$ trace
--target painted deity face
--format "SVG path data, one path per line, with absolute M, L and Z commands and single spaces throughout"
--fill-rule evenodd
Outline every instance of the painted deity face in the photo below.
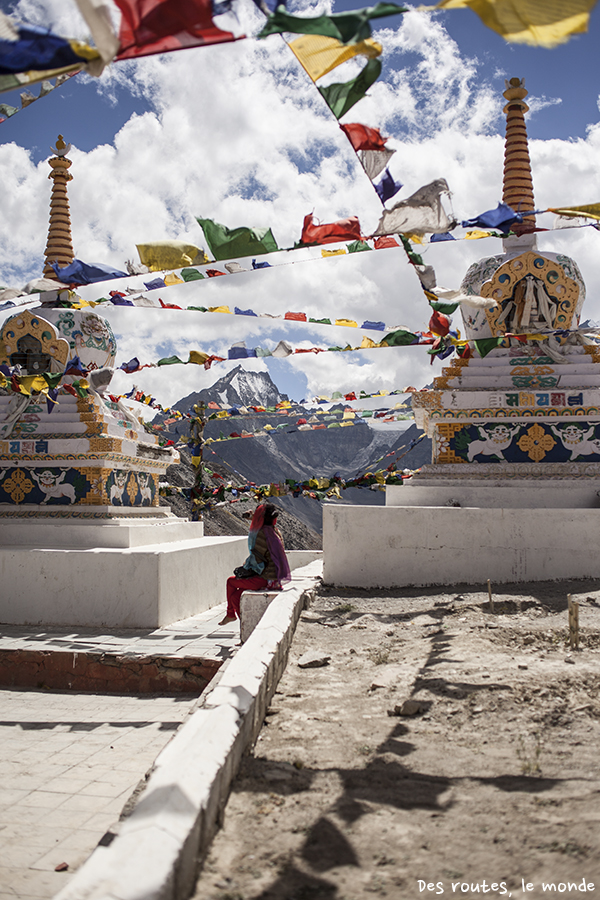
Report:
M 495 442 L 502 443 L 510 439 L 510 432 L 506 426 L 498 424 L 495 428 L 490 430 L 489 434 L 491 439 Z
M 46 486 L 54 486 L 57 476 L 48 470 L 45 470 L 40 473 L 39 477 L 39 481 Z
M 149 477 L 147 473 L 139 473 L 138 476 L 138 483 L 140 487 L 141 488 L 145 488 L 147 486 L 148 482 L 148 477 Z
M 127 472 L 117 472 L 115 476 L 115 482 L 119 488 L 123 488 L 125 485 L 127 477 Z
M 563 428 L 562 433 L 563 438 L 569 443 L 580 443 L 583 439 L 583 434 L 581 430 L 575 425 L 568 425 Z

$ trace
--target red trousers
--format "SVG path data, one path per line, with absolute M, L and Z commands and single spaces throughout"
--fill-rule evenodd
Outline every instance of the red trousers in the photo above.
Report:
M 266 579 L 259 575 L 248 578 L 240 579 L 232 576 L 227 579 L 226 591 L 227 593 L 227 617 L 240 618 L 240 602 L 241 594 L 245 591 L 255 591 L 263 589 L 269 583 Z

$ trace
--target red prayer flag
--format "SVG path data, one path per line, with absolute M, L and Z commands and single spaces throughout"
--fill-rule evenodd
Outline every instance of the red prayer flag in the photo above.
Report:
M 307 321 L 307 317 L 305 313 L 285 312 L 284 319 L 288 320 L 305 322 Z
M 437 335 L 444 336 L 448 334 L 451 324 L 450 318 L 446 315 L 434 310 L 429 321 L 429 326 L 430 331 Z
M 211 0 L 115 0 L 122 14 L 119 36 L 121 48 L 116 58 L 120 60 L 209 44 L 232 41 L 236 39 L 232 33 L 223 31 L 213 24 L 213 9 Z
M 374 244 L 374 249 L 383 249 L 393 247 L 398 247 L 399 245 L 392 236 L 383 236 L 375 239 Z
M 357 399 L 355 394 L 356 393 L 352 392 L 343 396 L 346 401 L 352 401 Z
M 327 224 L 315 224 L 315 220 L 313 214 L 305 215 L 300 243 L 303 244 L 320 244 L 344 241 L 362 240 L 358 217 L 354 216 L 331 223 Z
M 356 123 L 348 123 L 340 126 L 350 141 L 355 151 L 364 150 L 375 150 L 380 151 L 386 149 L 385 145 L 387 138 L 382 137 L 379 129 Z

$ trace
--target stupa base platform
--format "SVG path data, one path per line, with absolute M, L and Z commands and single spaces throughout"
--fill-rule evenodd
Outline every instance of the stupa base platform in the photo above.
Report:
M 248 554 L 246 537 L 203 537 L 203 523 L 194 523 L 169 516 L 155 521 L 112 519 L 104 522 L 60 519 L 51 522 L 25 518 L 0 520 L 0 623 L 18 625 L 67 625 L 76 627 L 155 628 L 196 615 L 224 601 L 226 579 Z
M 506 583 L 582 577 L 600 578 L 600 555 L 596 550 L 600 536 L 599 482 L 479 483 L 453 482 L 449 479 L 446 484 L 414 485 L 388 489 L 387 506 L 383 507 L 325 505 L 323 517 L 324 583 L 332 585 L 367 588 L 465 584 Z

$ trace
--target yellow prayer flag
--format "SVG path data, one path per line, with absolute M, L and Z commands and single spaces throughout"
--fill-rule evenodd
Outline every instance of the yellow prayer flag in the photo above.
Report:
M 203 250 L 190 243 L 181 241 L 156 241 L 147 243 L 136 245 L 141 263 L 146 266 L 152 271 L 181 268 L 194 264 L 199 265 L 208 263 L 208 258 Z
M 466 240 L 473 240 L 485 238 L 490 236 L 489 232 L 484 231 L 480 230 L 472 230 L 467 232 L 464 236 Z
M 334 38 L 318 35 L 304 35 L 289 43 L 290 48 L 311 79 L 316 82 L 320 78 L 340 65 L 358 55 L 363 55 L 373 59 L 382 54 L 382 46 L 371 38 L 358 43 L 346 45 Z
M 20 376 L 18 379 L 21 389 L 21 393 L 28 395 L 33 392 L 38 393 L 48 389 L 48 385 L 45 379 L 40 375 L 32 375 L 28 376 Z
M 321 252 L 323 258 L 331 257 L 341 255 L 345 255 L 347 251 L 344 247 L 336 250 L 328 250 L 322 249 Z
M 339 318 L 341 319 L 336 319 L 334 324 L 337 326 L 354 327 L 358 327 L 357 322 L 353 320 L 351 320 L 344 318 Z
M 355 413 L 350 411 L 345 411 L 343 414 L 343 419 L 354 419 L 355 417 Z
M 184 283 L 183 279 L 179 278 L 175 273 L 171 272 L 165 276 L 164 281 L 166 286 L 169 286 Z
M 573 217 L 578 217 L 580 216 L 592 218 L 599 220 L 600 218 L 600 203 L 591 204 L 565 208 L 549 208 L 548 211 L 562 216 Z
M 469 7 L 478 15 L 485 25 L 503 36 L 507 41 L 547 47 L 553 47 L 566 42 L 571 35 L 587 31 L 590 12 L 598 0 L 440 0 L 434 9 L 455 9 Z
M 362 341 L 359 349 L 365 349 L 378 347 L 379 345 L 366 335 L 363 335 Z
M 218 306 L 216 307 L 212 307 L 208 308 L 208 311 L 212 313 L 224 313 L 231 314 L 231 311 L 228 306 Z
M 203 365 L 208 358 L 209 358 L 209 354 L 199 351 L 194 350 L 190 350 L 189 355 L 188 364 L 192 363 L 193 364 Z
M 417 234 L 411 233 L 404 233 L 404 237 L 408 239 L 411 243 L 422 244 L 424 243 L 422 236 Z

